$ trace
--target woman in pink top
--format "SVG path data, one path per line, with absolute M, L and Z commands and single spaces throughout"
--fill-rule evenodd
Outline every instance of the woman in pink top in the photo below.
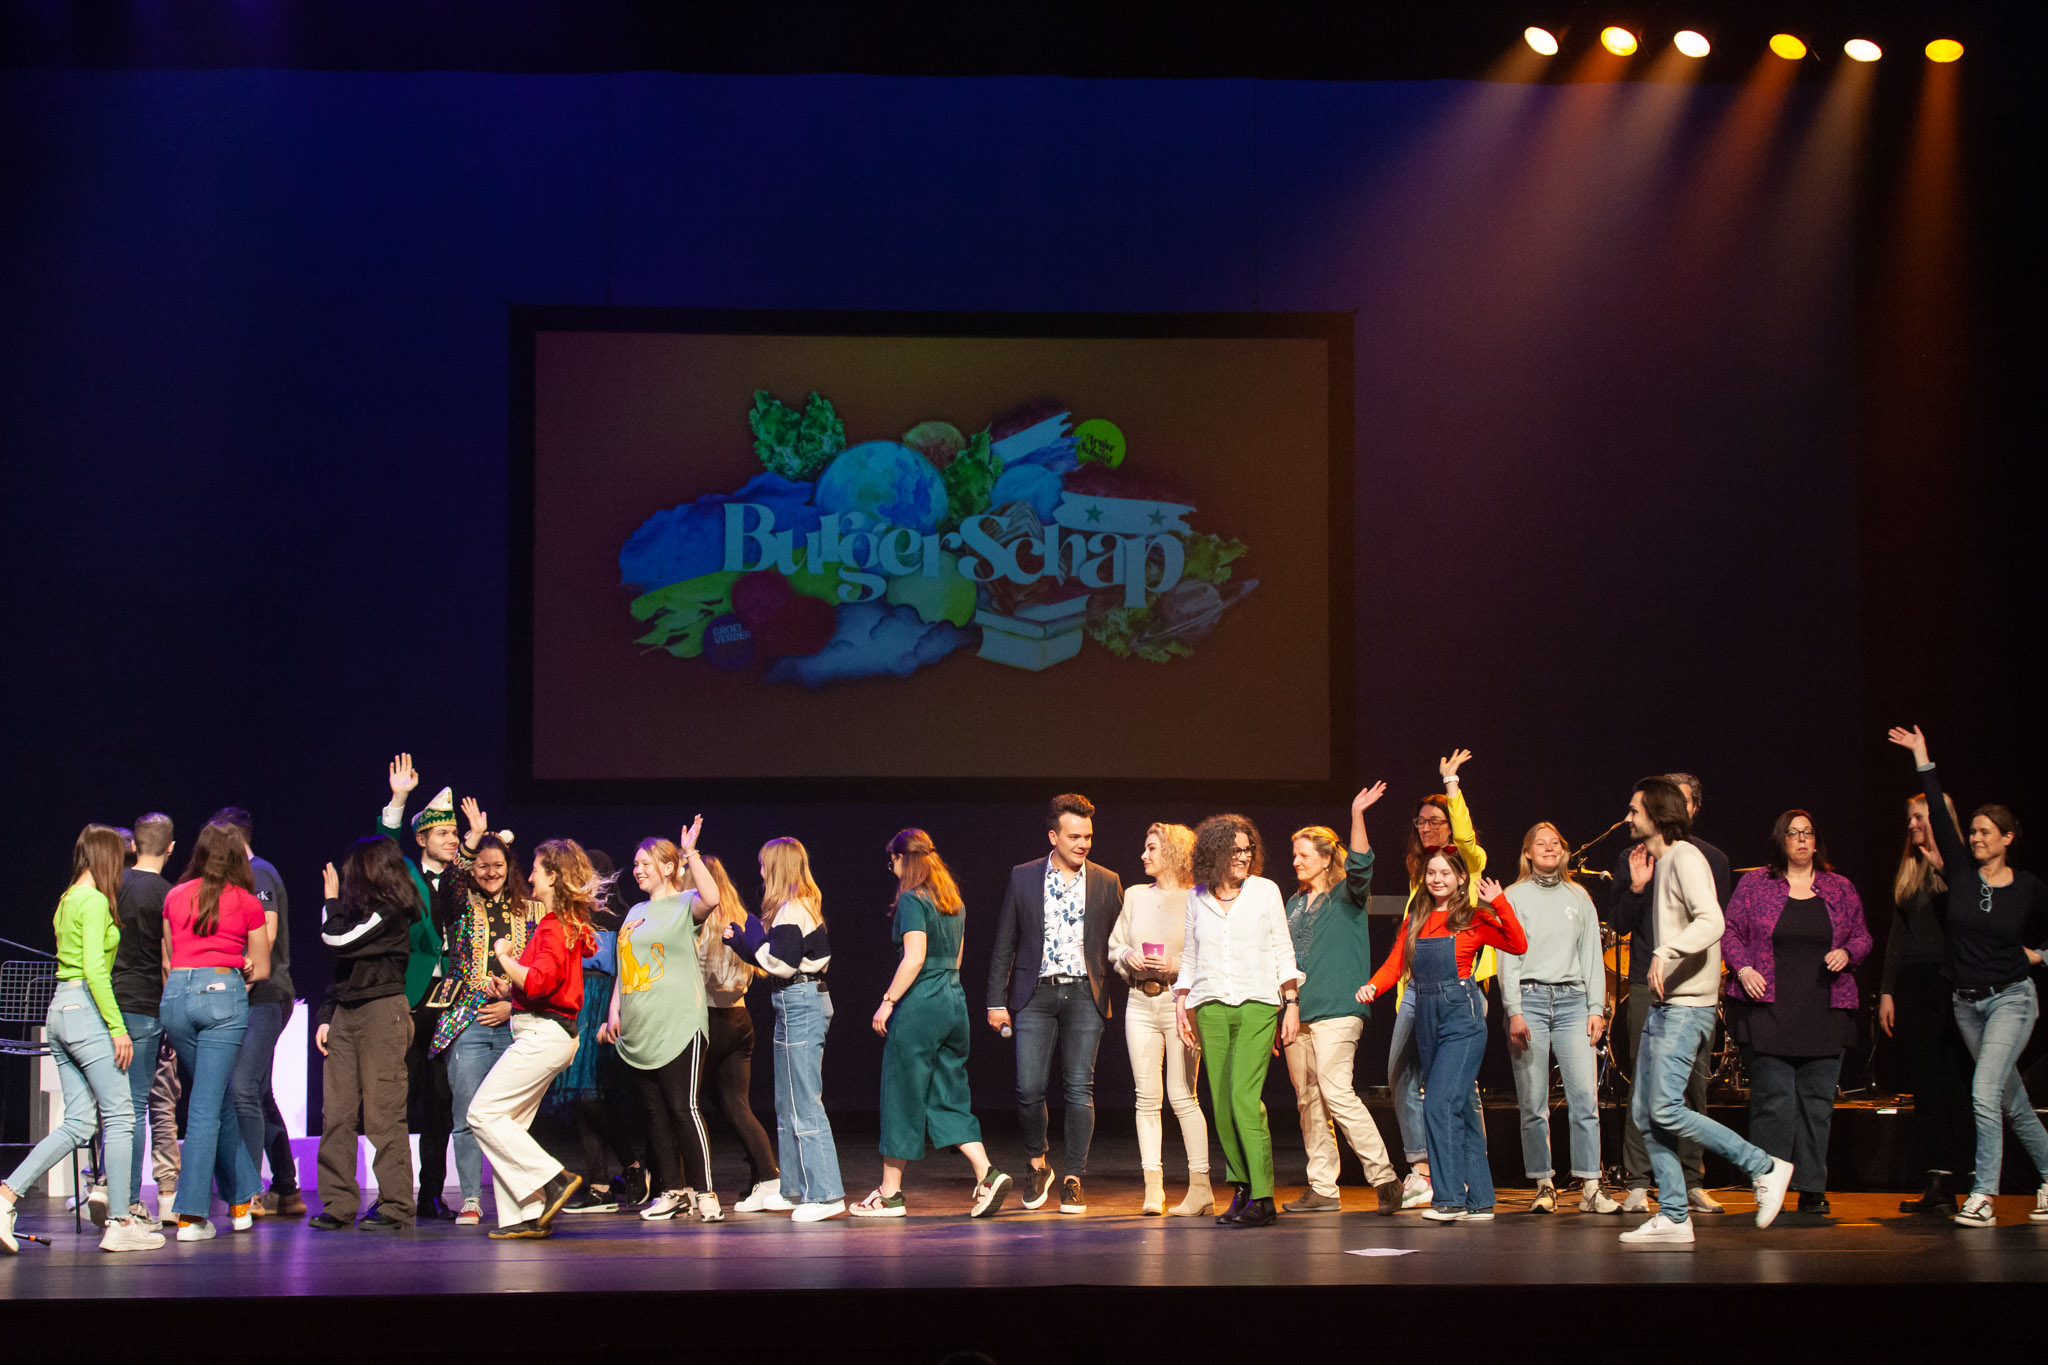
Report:
M 253 1223 L 249 1205 L 261 1185 L 233 1111 L 230 1083 L 248 1021 L 247 983 L 268 978 L 270 948 L 263 905 L 254 894 L 251 866 L 240 830 L 218 821 L 203 828 L 181 880 L 167 896 L 164 909 L 166 980 L 161 1008 L 163 1028 L 192 1077 L 181 1179 L 174 1204 L 180 1242 L 212 1239 L 216 1231 L 208 1219 L 214 1187 L 229 1206 L 234 1230 L 247 1230 Z

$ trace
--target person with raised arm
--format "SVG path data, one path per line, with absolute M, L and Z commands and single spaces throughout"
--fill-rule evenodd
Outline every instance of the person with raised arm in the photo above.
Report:
M 1456 847 L 1439 847 L 1425 860 L 1421 896 L 1406 915 L 1393 950 L 1370 981 L 1357 990 L 1356 999 L 1368 1004 L 1406 977 L 1415 1004 L 1415 1027 L 1432 1177 L 1432 1205 L 1422 1216 L 1439 1223 L 1493 1220 L 1495 1196 L 1482 1126 L 1470 1102 L 1485 1047 L 1485 1018 L 1473 972 L 1480 954 L 1488 947 L 1515 954 L 1527 951 L 1527 942 L 1514 911 L 1498 883 L 1489 878 L 1478 882 L 1476 902 L 1472 876 Z
M 1262 1092 L 1272 1056 L 1297 1039 L 1302 979 L 1278 886 L 1263 876 L 1263 848 L 1257 827 L 1243 815 L 1227 813 L 1208 817 L 1197 827 L 1180 969 L 1173 986 L 1177 1028 L 1184 1046 L 1201 1048 L 1208 1060 L 1214 1124 L 1234 1192 L 1231 1203 L 1215 1221 L 1229 1227 L 1265 1227 L 1275 1223 L 1273 1148 Z
M 418 1217 L 429 1220 L 456 1218 L 445 1202 L 446 1168 L 454 1124 L 448 1053 L 434 1054 L 431 1048 L 441 1011 L 433 1002 L 435 989 L 446 973 L 444 933 L 456 913 L 457 879 L 449 873 L 457 854 L 456 813 L 451 788 L 444 788 L 410 821 L 411 843 L 417 856 L 405 861 L 423 912 L 413 923 L 405 979 L 407 1000 L 413 1012 L 412 1044 L 407 1053 L 408 1108 L 419 1113 Z M 391 838 L 406 850 L 404 808 L 420 780 L 409 752 L 395 756 L 388 768 L 389 799 L 373 832 Z
M 1630 855 L 1631 870 L 1648 872 L 1657 949 L 1646 969 L 1645 986 L 1652 999 L 1644 1027 L 1631 1106 L 1659 1186 L 1657 1215 L 1620 1237 L 1631 1246 L 1689 1246 L 1695 1241 L 1679 1144 L 1688 1139 L 1718 1153 L 1753 1178 L 1757 1227 L 1767 1227 L 1776 1219 L 1794 1174 L 1794 1166 L 1685 1105 L 1685 1091 L 1695 1055 L 1714 1027 L 1722 970 L 1720 945 L 1725 922 L 1710 866 L 1703 852 L 1689 841 L 1690 818 L 1685 797 L 1676 783 L 1662 776 L 1643 779 L 1632 792 L 1627 819 L 1635 846 Z
M 1729 1029 L 1741 1047 L 1749 1081 L 1750 1137 L 1766 1150 L 1793 1161 L 1799 1213 L 1826 1214 L 1827 1152 L 1843 1054 L 1855 1039 L 1859 993 L 1853 972 L 1874 947 L 1855 886 L 1827 863 L 1824 843 L 1808 811 L 1786 810 L 1775 823 L 1768 866 L 1745 874 L 1727 909 L 1722 958 L 1734 978 L 1728 1004 Z
M 2048 1223 L 2048 1136 L 2020 1078 L 2017 1064 L 2040 1012 L 2037 989 L 2030 975 L 2048 952 L 2048 886 L 2032 874 L 2012 867 L 2008 858 L 2021 829 L 2008 807 L 1985 804 L 1972 813 L 1967 840 L 1951 815 L 1922 731 L 1917 727 L 1890 729 L 1889 741 L 1912 752 L 1949 882 L 1945 919 L 1957 1025 L 1975 1062 L 1970 1085 L 1977 1147 L 1972 1192 L 1952 1221 L 1966 1227 L 1995 1226 L 1993 1200 L 2000 1183 L 2004 1128 L 2009 1125 L 2034 1165 L 2038 1182 L 2031 1220 Z
M 1610 880 L 1611 894 L 1603 920 L 1616 935 L 1629 938 L 1628 969 L 1624 1034 L 1614 1041 L 1625 1043 L 1625 1054 L 1639 1070 L 1640 1038 L 1654 997 L 1646 984 L 1647 971 L 1659 942 L 1651 892 L 1652 861 L 1634 845 L 1624 850 Z M 1653 1178 L 1647 1149 L 1631 1108 L 1623 1117 L 1623 1172 L 1627 1193 L 1622 1213 L 1647 1212 L 1649 1191 Z M 1694 1142 L 1681 1141 L 1678 1151 L 1685 1176 L 1689 1212 L 1723 1214 L 1725 1209 L 1705 1187 L 1703 1150 Z M 1700 852 L 1709 866 L 1718 903 L 1725 907 L 1731 897 L 1733 884 L 1729 860 L 1718 848 L 1699 837 L 1695 825 L 1685 840 Z M 1702 1038 L 1686 1084 L 1686 1102 L 1697 1112 L 1706 1112 L 1712 1031 Z M 1696 820 L 1703 800 L 1700 780 L 1690 773 L 1674 772 L 1662 775 L 1681 790 L 1689 820 Z
M 881 1184 L 846 1211 L 851 1217 L 900 1218 L 908 1214 L 902 1190 L 907 1163 L 922 1158 L 928 1142 L 936 1151 L 955 1147 L 972 1167 L 976 1180 L 968 1215 L 979 1218 L 998 1213 L 1013 1181 L 990 1162 L 973 1112 L 967 1070 L 970 1030 L 959 970 L 964 948 L 965 907 L 953 877 L 925 830 L 910 828 L 899 831 L 886 846 L 897 889 L 892 934 L 902 956 L 870 1024 L 884 1040 L 881 1092 Z
M 759 849 L 758 865 L 763 887 L 762 915 L 727 924 L 721 934 L 732 950 L 766 974 L 775 1010 L 775 1088 L 780 1174 L 779 1185 L 767 1194 L 760 1188 L 735 1208 L 747 1212 L 789 1209 L 794 1223 L 819 1222 L 845 1213 L 844 1187 L 830 1121 L 823 1104 L 822 1056 L 833 1009 L 827 985 L 831 948 L 822 913 L 822 893 L 811 872 L 806 848 L 793 837 L 771 839 Z
M 1371 1007 L 1355 999 L 1356 983 L 1371 975 L 1371 950 L 1367 911 L 1374 860 L 1363 815 L 1385 793 L 1385 782 L 1362 789 L 1352 799 L 1348 850 L 1329 827 L 1311 826 L 1296 831 L 1292 839 L 1293 868 L 1300 887 L 1285 906 L 1297 964 L 1305 972 L 1300 1001 L 1300 1032 L 1284 1050 L 1308 1158 L 1307 1191 L 1282 1207 L 1286 1212 L 1334 1212 L 1340 1208 L 1337 1187 L 1340 1162 L 1333 1128 L 1342 1128 L 1377 1195 L 1377 1212 L 1386 1216 L 1398 1212 L 1404 1193 L 1375 1122 L 1353 1087 L 1355 1055 Z
M 404 989 L 414 921 L 423 913 L 397 843 L 387 836 L 374 836 L 355 841 L 338 873 L 331 862 L 325 866 L 322 940 L 335 958 L 335 978 L 317 1012 L 316 1045 L 323 1056 L 323 1125 L 318 1154 L 318 1187 L 323 1209 L 307 1221 L 314 1230 L 402 1231 L 416 1226 L 412 1155 L 407 1137 L 404 1059 L 412 1043 L 413 1016 Z M 359 1135 L 371 1143 L 378 1198 L 370 1215 L 357 1222 L 361 1193 L 356 1174 Z
M 1405 860 L 1409 895 L 1403 916 L 1415 911 L 1429 854 L 1444 846 L 1455 848 L 1473 880 L 1472 896 L 1477 896 L 1477 881 L 1487 866 L 1487 855 L 1480 843 L 1460 781 L 1460 768 L 1473 757 L 1470 750 L 1458 748 L 1438 762 L 1444 792 L 1425 797 L 1419 804 L 1407 838 Z M 1410 1171 L 1403 1184 L 1402 1209 L 1427 1208 L 1433 1203 L 1423 1097 L 1414 1032 L 1416 1018 L 1412 996 L 1404 990 L 1397 992 L 1395 1023 L 1389 1045 L 1388 1074 L 1398 1126 Z M 1484 949 L 1474 963 L 1474 982 L 1483 984 L 1497 969 L 1492 949 Z M 1482 1123 L 1476 1085 L 1471 1099 L 1473 1123 Z M 1479 998 L 1482 1012 L 1486 1004 L 1482 991 Z
M 110 1253 L 162 1248 L 166 1239 L 138 1214 L 130 1184 L 140 1159 L 130 1151 L 135 1112 L 126 1073 L 138 1060 L 115 993 L 111 974 L 122 935 L 113 908 L 120 894 L 126 851 L 123 839 L 107 826 L 89 825 L 74 842 L 71 880 L 60 898 L 54 918 L 57 984 L 46 1014 L 46 1036 L 62 1089 L 64 1117 L 0 1184 L 0 1251 L 13 1255 L 20 1250 L 14 1230 L 19 1196 L 94 1135 L 95 1111 L 102 1126 L 108 1191 L 106 1227 L 99 1246 Z M 153 1056 L 142 1063 L 154 1070 Z
M 1131 987 L 1125 1013 L 1125 1034 L 1135 1085 L 1135 1118 L 1144 1184 L 1142 1215 L 1195 1216 L 1213 1214 L 1213 1195 L 1209 1176 L 1208 1133 L 1196 1093 L 1200 1053 L 1182 1043 L 1176 1023 L 1171 985 L 1177 975 L 1184 944 L 1185 914 L 1195 840 L 1193 830 L 1179 824 L 1155 823 L 1149 827 L 1141 851 L 1141 865 L 1153 882 L 1126 887 L 1119 916 L 1111 932 L 1108 951 L 1112 965 Z M 1189 1174 L 1187 1194 L 1170 1210 L 1166 1209 L 1164 1188 L 1162 1098 L 1172 1107 L 1181 1131 Z
M 705 921 L 720 907 L 721 889 L 697 846 L 704 820 L 701 815 L 681 830 L 679 844 L 655 837 L 640 842 L 633 861 L 633 877 L 648 899 L 629 910 L 618 937 L 619 975 L 608 1022 L 600 1038 L 615 1043 L 649 1116 L 651 1165 L 658 1194 L 639 1214 L 646 1221 L 666 1221 L 680 1217 L 715 1223 L 725 1216 L 713 1188 L 708 1138 L 700 1110 L 700 1089 L 707 1041 L 708 1007 L 696 943 Z
M 550 1237 L 554 1219 L 583 1182 L 532 1138 L 529 1128 L 550 1083 L 574 1059 L 583 989 L 582 959 L 594 936 L 591 919 L 607 889 L 579 844 L 569 839 L 550 839 L 536 847 L 527 881 L 533 894 L 548 910 L 517 955 L 508 937 L 492 944 L 498 970 L 486 988 L 491 998 L 511 1001 L 513 1045 L 496 1061 L 468 1108 L 469 1125 L 492 1166 L 498 1227 L 489 1234 L 492 1239 L 529 1239 Z
M 1554 824 L 1541 821 L 1524 834 L 1518 879 L 1506 889 L 1529 944 L 1525 953 L 1502 955 L 1500 974 L 1504 1015 L 1516 1086 L 1525 1174 L 1537 1182 L 1531 1213 L 1554 1213 L 1557 1202 L 1551 1139 L 1550 1070 L 1553 1055 L 1565 1088 L 1570 1130 L 1570 1172 L 1580 1184 L 1580 1211 L 1599 1214 L 1618 1214 L 1622 1207 L 1601 1188 L 1596 1048 L 1608 1024 L 1599 918 L 1590 897 L 1569 872 L 1569 844 Z
M 1916 1166 L 1926 1173 L 1926 1185 L 1917 1197 L 1900 1202 L 1900 1212 L 1954 1215 L 1974 1158 L 1975 1132 L 1970 1098 L 1971 1056 L 1958 1029 L 1944 920 L 1948 887 L 1925 796 L 1916 794 L 1906 801 L 1906 834 L 1892 888 L 1895 911 L 1885 950 L 1877 1014 L 1879 1029 L 1900 1041 L 1910 1090 Z M 1950 822 L 1960 828 L 1952 797 L 1943 797 Z

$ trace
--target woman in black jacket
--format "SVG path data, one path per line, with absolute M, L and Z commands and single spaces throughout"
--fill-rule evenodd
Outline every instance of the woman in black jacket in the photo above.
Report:
M 378 836 L 357 840 L 337 873 L 332 863 L 326 865 L 322 939 L 335 957 L 335 978 L 320 1008 L 316 1042 L 324 1057 L 324 1120 L 318 1159 L 321 1212 L 308 1220 L 315 1230 L 344 1230 L 355 1221 L 362 1193 L 355 1175 L 358 1133 L 368 1137 L 373 1149 L 379 1202 L 358 1226 L 363 1231 L 400 1231 L 414 1226 L 413 1173 L 406 1118 L 407 1087 L 405 1058 L 413 1030 L 405 982 L 411 927 L 422 911 L 402 854 L 392 838 Z

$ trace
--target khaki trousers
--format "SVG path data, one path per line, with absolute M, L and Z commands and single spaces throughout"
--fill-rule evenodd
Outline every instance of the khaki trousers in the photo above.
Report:
M 1372 1184 L 1378 1185 L 1396 1178 L 1380 1133 L 1364 1103 L 1356 1095 L 1353 1082 L 1354 1057 L 1366 1021 L 1357 1017 L 1338 1017 L 1304 1024 L 1285 1052 L 1290 1079 L 1296 1091 L 1303 1138 L 1307 1154 L 1307 1178 L 1312 1191 L 1322 1197 L 1336 1197 L 1340 1162 L 1332 1124 L 1340 1125 Z
M 415 1218 L 412 1160 L 406 1118 L 407 1078 L 405 1059 L 412 1035 L 412 1014 L 402 994 L 336 1008 L 330 1020 L 323 1077 L 323 1127 L 318 1153 L 318 1187 L 324 1213 L 350 1221 L 359 1213 L 361 1191 L 356 1178 L 358 1132 L 368 1139 L 374 1152 L 372 1168 L 377 1182 L 379 1213 L 409 1226 Z

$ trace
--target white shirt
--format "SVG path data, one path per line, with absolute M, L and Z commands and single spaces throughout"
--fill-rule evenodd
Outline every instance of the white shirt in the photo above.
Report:
M 1219 902 L 1206 887 L 1198 887 L 1188 898 L 1180 970 L 1173 989 L 1189 1009 L 1210 1001 L 1231 1005 L 1256 1002 L 1279 1006 L 1282 987 L 1305 980 L 1297 965 L 1280 890 L 1272 880 L 1257 876 L 1246 879 L 1235 901 Z

